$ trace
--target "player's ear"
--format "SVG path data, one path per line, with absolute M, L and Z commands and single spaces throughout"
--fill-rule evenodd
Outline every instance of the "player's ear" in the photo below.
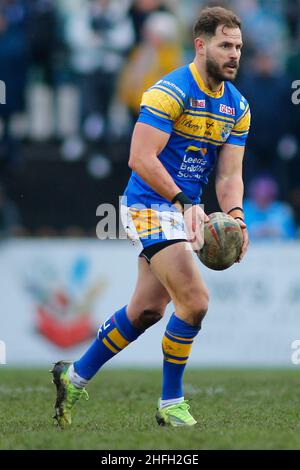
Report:
M 200 54 L 200 55 L 204 54 L 205 48 L 205 42 L 203 38 L 199 37 L 197 37 L 194 41 L 196 52 Z

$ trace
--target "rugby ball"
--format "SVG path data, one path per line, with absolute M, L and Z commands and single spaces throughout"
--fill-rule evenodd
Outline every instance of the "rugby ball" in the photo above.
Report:
M 234 218 L 227 214 L 222 212 L 216 212 L 209 215 L 209 221 L 204 224 L 204 244 L 202 248 L 198 253 L 198 256 L 202 263 L 209 268 L 215 270 L 225 270 L 234 264 L 240 255 L 243 243 L 243 237 L 242 230 L 238 222 Z

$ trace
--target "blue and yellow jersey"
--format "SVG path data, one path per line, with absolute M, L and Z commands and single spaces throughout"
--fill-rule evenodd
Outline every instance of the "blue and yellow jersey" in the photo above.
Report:
M 175 70 L 160 80 L 145 92 L 142 98 L 140 114 L 138 121 L 153 126 L 171 135 L 168 142 L 158 158 L 181 189 L 194 203 L 199 203 L 203 189 L 216 162 L 219 150 L 224 143 L 245 146 L 250 124 L 250 111 L 248 102 L 231 82 L 224 82 L 220 91 L 212 92 L 205 85 L 194 63 Z M 126 206 L 140 204 L 149 207 L 153 204 L 172 204 L 157 193 L 133 171 L 124 194 L 127 198 Z

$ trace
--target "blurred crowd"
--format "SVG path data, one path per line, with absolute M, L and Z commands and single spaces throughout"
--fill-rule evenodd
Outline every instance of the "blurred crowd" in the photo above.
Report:
M 22 216 L 9 198 L 9 187 L 4 187 L 5 175 L 26 165 L 26 157 L 23 151 L 24 145 L 38 146 L 45 142 L 57 145 L 57 158 L 66 161 L 86 160 L 91 177 L 105 178 L 113 170 L 114 158 L 127 160 L 131 132 L 138 113 L 141 93 L 162 76 L 179 66 L 193 60 L 194 52 L 191 30 L 199 10 L 206 5 L 220 5 L 231 8 L 242 18 L 244 42 L 242 65 L 236 85 L 249 101 L 252 112 L 252 124 L 245 161 L 246 213 L 252 237 L 256 239 L 291 239 L 299 237 L 300 213 L 300 106 L 292 103 L 292 82 L 300 78 L 300 0 L 231 0 L 226 1 L 176 0 L 0 0 L 0 79 L 6 83 L 6 105 L 0 105 L 1 138 L 0 145 L 0 235 L 21 233 Z M 123 151 L 111 158 L 117 143 Z

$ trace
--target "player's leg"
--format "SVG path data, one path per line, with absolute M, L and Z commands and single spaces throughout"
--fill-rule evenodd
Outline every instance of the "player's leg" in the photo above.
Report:
M 167 304 L 170 302 L 171 298 L 167 291 L 151 270 L 149 264 L 144 257 L 139 257 L 138 263 L 139 269 L 136 287 L 130 302 L 127 307 L 127 315 L 134 327 L 140 330 L 145 330 L 159 321 L 164 315 Z
M 57 388 L 57 398 L 55 406 L 55 417 L 61 427 L 71 424 L 71 410 L 75 403 L 82 395 L 86 395 L 85 386 L 104 364 L 137 338 L 148 328 L 159 320 L 163 315 L 170 298 L 166 290 L 152 272 L 145 258 L 139 258 L 138 278 L 135 290 L 129 305 L 122 308 L 104 322 L 98 332 L 97 338 L 83 356 L 73 364 L 62 361 L 56 363 L 53 370 L 54 382 Z
M 201 276 L 198 264 L 196 262 L 192 252 L 185 241 L 170 245 L 159 251 L 152 257 L 150 266 L 153 273 L 164 287 L 169 294 L 174 304 L 176 315 L 184 321 L 192 325 L 201 327 L 201 323 L 207 311 L 208 307 L 209 296 L 207 288 Z
M 200 275 L 199 269 L 194 259 L 191 251 L 187 250 L 187 243 L 177 243 L 158 252 L 151 258 L 151 269 L 169 293 L 175 308 L 175 312 L 169 320 L 163 340 L 163 350 L 164 356 L 163 375 L 162 394 L 157 415 L 158 424 L 169 424 L 174 426 L 185 425 L 192 425 L 196 423 L 188 411 L 189 406 L 184 399 L 182 379 L 185 367 L 189 356 L 193 341 L 201 327 L 201 323 L 207 311 L 208 305 L 208 294 L 207 289 Z
M 125 306 L 116 312 L 102 324 L 98 332 L 97 338 L 87 352 L 79 360 L 74 363 L 74 374 L 71 378 L 76 386 L 86 385 L 86 382 L 92 378 L 105 363 L 135 340 L 148 328 L 155 323 L 163 316 L 166 306 L 170 299 L 168 293 L 151 271 L 148 264 L 144 258 L 139 258 L 138 264 L 139 268 L 137 284 L 131 301 L 128 306 Z

